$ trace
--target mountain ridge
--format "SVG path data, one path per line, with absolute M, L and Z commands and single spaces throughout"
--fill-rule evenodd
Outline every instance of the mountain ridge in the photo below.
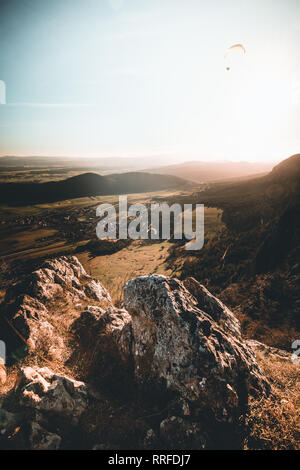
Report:
M 53 181 L 42 183 L 31 183 L 27 182 L 19 183 L 4 183 L 0 184 L 0 203 L 6 203 L 10 204 L 15 203 L 19 205 L 30 204 L 35 204 L 43 202 L 54 202 L 62 200 L 94 196 L 146 192 L 161 190 L 176 189 L 191 189 L 191 183 L 181 178 L 168 175 L 153 175 L 149 173 L 130 172 L 121 174 L 112 174 L 104 176 L 92 172 L 88 172 L 60 181 Z
M 154 174 L 166 174 L 183 177 L 185 179 L 195 182 L 210 182 L 242 177 L 249 177 L 256 174 L 264 173 L 272 169 L 272 163 L 261 163 L 221 161 L 208 162 L 202 161 L 187 161 L 187 162 L 147 169 L 149 170 L 146 170 Z

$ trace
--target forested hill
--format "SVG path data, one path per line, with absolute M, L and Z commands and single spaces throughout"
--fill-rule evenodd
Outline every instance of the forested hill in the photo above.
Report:
M 0 203 L 15 204 L 21 205 L 26 204 L 32 204 L 46 202 L 52 202 L 69 199 L 90 196 L 121 194 L 166 190 L 191 189 L 191 183 L 177 177 L 166 175 L 153 175 L 148 173 L 130 172 L 131 173 L 113 174 L 107 176 L 103 176 L 93 173 L 87 173 L 76 176 L 60 181 L 52 181 L 44 183 L 6 183 L 0 184 Z

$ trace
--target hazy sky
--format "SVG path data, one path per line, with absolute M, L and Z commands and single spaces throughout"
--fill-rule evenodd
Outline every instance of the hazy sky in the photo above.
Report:
M 150 156 L 175 155 L 184 159 L 278 160 L 300 151 L 300 0 L 50 0 L 0 0 L 0 81 L 0 107 L 0 154 L 92 156 Z M 247 55 L 237 52 L 232 59 L 231 70 L 227 72 L 224 57 L 225 50 L 234 43 L 243 43 Z

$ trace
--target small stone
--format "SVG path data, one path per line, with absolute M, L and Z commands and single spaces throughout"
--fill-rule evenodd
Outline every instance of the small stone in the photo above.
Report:
M 32 422 L 30 427 L 31 427 L 29 439 L 30 443 L 30 450 L 58 450 L 60 446 L 62 440 L 60 436 L 56 434 L 47 431 L 43 428 L 36 422 Z

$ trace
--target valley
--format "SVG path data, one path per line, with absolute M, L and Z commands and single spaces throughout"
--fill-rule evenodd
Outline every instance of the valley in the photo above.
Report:
M 96 211 L 97 206 L 102 203 L 112 203 L 118 211 L 118 196 L 99 196 L 95 197 L 74 199 L 47 204 L 38 204 L 20 207 L 0 206 L 0 262 L 2 266 L 1 277 L 4 284 L 10 280 L 5 277 L 10 266 L 26 271 L 41 260 L 45 258 L 68 254 L 76 254 L 88 272 L 98 279 L 118 296 L 120 288 L 128 278 L 153 272 L 164 274 L 171 274 L 172 270 L 167 264 L 167 259 L 173 244 L 166 240 L 142 240 L 133 241 L 127 246 L 115 253 L 107 253 L 106 249 L 101 250 L 101 241 L 97 242 L 96 231 L 97 220 Z M 179 198 L 185 195 L 183 191 L 159 191 L 147 193 L 128 194 L 128 204 L 140 203 L 149 204 L 166 200 L 171 197 Z M 205 208 L 206 237 L 214 237 L 216 231 L 224 229 L 221 219 L 222 211 L 212 208 Z M 89 244 L 93 239 L 99 246 L 97 254 L 90 250 Z M 12 277 L 15 275 L 12 269 Z
M 99 240 L 96 235 L 96 208 L 103 203 L 111 203 L 119 214 L 119 195 L 95 195 L 41 202 L 36 204 L 21 203 L 0 205 L 0 295 L 2 311 L 6 311 L 11 289 L 18 289 L 31 284 L 32 272 L 44 265 L 53 267 L 63 273 L 60 263 L 81 263 L 79 269 L 84 269 L 92 287 L 86 291 L 86 281 L 82 280 L 82 289 L 97 300 L 77 298 L 78 292 L 72 284 L 68 287 L 70 298 L 64 298 L 64 293 L 46 304 L 55 315 L 47 317 L 56 333 L 67 344 L 57 357 L 55 351 L 60 341 L 55 335 L 51 341 L 37 321 L 31 325 L 40 333 L 33 333 L 40 343 L 39 363 L 49 365 L 60 373 L 67 373 L 79 379 L 85 378 L 85 363 L 89 356 L 79 357 L 76 365 L 72 362 L 78 351 L 74 347 L 70 328 L 85 304 L 98 305 L 98 296 L 93 289 L 108 290 L 113 306 L 111 321 L 115 322 L 115 308 L 119 325 L 126 304 L 124 285 L 133 279 L 162 279 L 158 275 L 168 276 L 171 287 L 173 282 L 183 282 L 194 295 L 194 284 L 199 289 L 209 288 L 208 295 L 213 295 L 231 309 L 241 326 L 241 340 L 255 350 L 258 363 L 272 382 L 274 395 L 262 402 L 251 397 L 247 416 L 248 430 L 244 448 L 297 448 L 297 437 L 294 428 L 298 422 L 296 410 L 299 402 L 297 365 L 290 364 L 291 343 L 300 335 L 298 286 L 300 279 L 298 259 L 299 247 L 299 155 L 285 161 L 266 175 L 238 181 L 197 184 L 187 186 L 128 194 L 128 204 L 143 203 L 148 209 L 151 203 L 184 204 L 204 203 L 205 243 L 201 251 L 186 251 L 182 240 L 175 240 L 172 225 L 170 240 Z M 115 439 L 115 433 L 121 424 L 123 442 L 127 442 L 127 425 L 120 422 L 119 417 L 111 425 L 111 390 L 102 409 L 107 419 L 100 427 L 111 426 L 114 431 L 110 438 Z M 129 410 L 124 419 L 139 422 L 136 414 L 151 414 L 147 405 L 139 403 L 137 411 L 133 408 L 124 391 L 121 400 Z M 282 423 L 274 433 L 273 424 L 280 399 L 287 400 L 289 410 L 281 403 Z M 22 365 L 25 344 L 20 344 L 11 357 Z M 8 372 L 7 388 L 15 382 L 14 366 Z M 25 305 L 20 309 L 36 309 L 36 300 L 25 297 L 30 306 Z M 130 435 L 128 442 L 138 443 L 138 437 Z M 51 285 L 47 281 L 45 288 L 52 296 Z M 12 300 L 19 302 L 23 297 L 13 296 Z M 34 358 L 36 353 L 32 352 L 25 361 Z M 12 332 L 10 328 L 6 334 L 11 338 Z M 262 421 L 256 422 L 259 414 Z M 8 327 L 2 325 L 4 333 Z M 63 258 L 70 255 L 77 257 Z
M 145 192 L 128 195 L 128 204 L 143 203 L 148 207 L 152 203 L 185 204 L 205 203 L 205 242 L 202 250 L 193 252 L 186 251 L 180 242 L 172 239 L 168 240 L 144 240 L 112 242 L 98 240 L 95 232 L 98 219 L 95 214 L 97 206 L 102 203 L 113 203 L 118 213 L 118 195 L 93 196 L 29 205 L 0 205 L 0 254 L 2 289 L 21 272 L 26 272 L 45 258 L 68 254 L 76 254 L 85 268 L 108 287 L 121 305 L 122 287 L 127 280 L 141 274 L 154 273 L 169 274 L 184 278 L 191 275 L 206 285 L 230 306 L 242 322 L 244 334 L 248 337 L 257 339 L 271 345 L 288 349 L 300 330 L 297 288 L 299 277 L 299 265 L 296 261 L 299 248 L 299 209 L 297 204 L 299 192 L 299 156 L 295 155 L 281 163 L 267 175 L 236 182 L 221 182 L 213 184 L 193 186 L 192 190 L 187 190 L 184 184 L 182 189 Z M 259 290 L 259 297 L 254 293 Z

